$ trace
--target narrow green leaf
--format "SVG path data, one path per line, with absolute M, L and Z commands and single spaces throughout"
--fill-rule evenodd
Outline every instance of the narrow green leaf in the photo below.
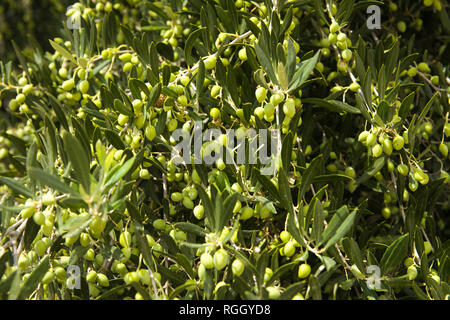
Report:
M 195 42 L 199 36 L 200 36 L 204 29 L 207 29 L 204 27 L 196 30 L 190 33 L 186 41 L 186 43 L 184 49 L 185 58 L 188 65 L 192 65 L 194 64 L 194 60 L 192 57 L 192 49 L 194 46 Z
M 294 212 L 293 204 L 292 199 L 291 190 L 288 179 L 286 175 L 285 170 L 279 170 L 278 179 L 278 186 L 281 203 L 285 209 L 287 209 L 289 213 L 293 214 Z
M 198 63 L 198 70 L 196 82 L 196 98 L 198 99 L 200 96 L 203 89 L 204 82 L 205 78 L 205 65 L 203 61 L 203 60 L 200 59 Z
M 186 232 L 198 235 L 199 236 L 204 236 L 208 233 L 206 230 L 199 226 L 198 225 L 186 222 L 178 222 L 174 224 L 174 227 Z
M 28 171 L 29 176 L 37 180 L 44 185 L 48 186 L 60 192 L 70 194 L 76 197 L 81 197 L 79 194 L 70 188 L 71 187 L 60 180 L 60 179 L 54 176 L 49 174 L 38 168 L 30 168 Z
M 106 180 L 105 184 L 103 188 L 105 190 L 107 189 L 114 184 L 119 180 L 126 175 L 133 165 L 134 161 L 134 157 L 126 161 L 123 165 L 120 165 L 120 167 L 117 171 L 113 172 L 111 171 Z
M 211 230 L 217 231 L 211 226 L 215 226 L 215 221 L 214 208 L 212 202 L 210 198 L 201 185 L 196 185 L 198 192 L 203 204 L 206 216 L 208 220 L 208 224 L 211 228 Z
M 49 40 L 51 45 L 55 50 L 56 51 L 64 57 L 69 60 L 75 64 L 77 64 L 77 63 L 75 59 L 71 53 L 63 47 L 52 40 Z
M 396 239 L 386 250 L 381 259 L 380 264 L 381 270 L 383 274 L 387 274 L 396 267 L 400 265 L 405 258 L 407 254 L 409 239 L 409 234 L 404 234 Z
M 316 51 L 318 52 L 311 58 L 303 61 L 299 64 L 299 66 L 295 72 L 290 83 L 289 84 L 289 92 L 291 92 L 295 90 L 301 86 L 309 77 L 310 75 L 317 63 L 320 51 Z
M 318 98 L 305 98 L 301 100 L 304 103 L 310 103 L 317 106 L 324 108 L 330 111 L 339 113 L 344 112 L 350 113 L 353 114 L 360 114 L 361 112 L 359 109 L 341 101 L 333 100 L 329 100 Z
M 33 195 L 32 191 L 27 188 L 16 180 L 9 178 L 0 176 L 0 181 L 1 183 L 6 185 L 10 188 L 15 192 L 24 196 L 28 198 L 33 198 L 34 195 Z
M 312 227 L 312 239 L 316 242 L 314 243 L 319 243 L 323 229 L 324 229 L 324 217 L 322 203 L 316 197 L 314 208 L 314 215 Z
M 261 65 L 263 69 L 267 74 L 269 78 L 273 83 L 278 84 L 278 81 L 274 71 L 273 66 L 270 60 L 259 44 L 255 44 L 255 48 L 256 54 Z
M 378 172 L 379 172 L 384 165 L 385 163 L 385 157 L 381 157 L 376 160 L 375 161 L 371 167 L 360 177 L 355 181 L 355 184 L 360 184 L 365 182 L 373 176 Z
M 347 216 L 347 217 L 343 222 L 337 229 L 335 233 L 330 237 L 326 244 L 324 248 L 325 251 L 336 243 L 346 235 L 350 230 L 354 223 L 356 217 L 357 211 L 358 210 L 354 210 L 351 214 Z
M 344 205 L 339 208 L 333 215 L 327 226 L 322 234 L 322 243 L 323 243 L 329 240 L 335 233 L 339 227 L 345 220 L 347 217 L 349 213 L 349 211 L 346 205 Z
M 20 300 L 28 298 L 37 287 L 47 271 L 49 270 L 50 265 L 49 260 L 49 256 L 47 255 L 41 260 L 39 264 L 34 270 L 24 283 L 21 288 L 18 297 Z
M 302 176 L 301 184 L 299 188 L 298 197 L 298 201 L 300 202 L 312 183 L 315 176 L 316 176 L 320 169 L 322 165 L 322 161 L 323 161 L 322 155 L 320 155 L 315 158 L 312 161 L 309 166 L 304 172 Z
M 63 135 L 63 139 L 66 152 L 71 162 L 76 176 L 86 192 L 89 192 L 90 182 L 90 174 L 89 159 L 81 143 L 76 138 L 66 131 Z
M 106 129 L 105 128 L 104 133 L 107 139 L 111 144 L 114 148 L 121 150 L 125 149 L 126 147 L 125 145 L 119 136 L 116 132 L 110 129 Z

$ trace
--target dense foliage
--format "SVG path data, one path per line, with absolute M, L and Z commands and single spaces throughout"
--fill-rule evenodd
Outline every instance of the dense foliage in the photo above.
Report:
M 41 44 L 37 40 L 25 51 L 16 46 L 16 59 L 10 56 L 11 50 L 0 51 L 0 251 L 0 299 L 448 299 L 450 294 L 449 223 L 450 72 L 449 57 L 450 24 L 446 0 L 355 1 L 351 0 L 161 0 L 84 0 L 76 4 L 49 27 L 52 33 L 59 29 L 60 36 Z M 193 135 L 198 121 L 207 129 L 219 129 L 223 134 L 213 141 L 203 141 L 202 153 L 226 149 L 233 138 L 225 134 L 232 128 L 240 138 L 253 129 L 280 130 L 280 152 L 272 155 L 277 170 L 271 175 L 263 174 L 264 162 L 230 163 L 218 156 L 213 164 L 198 162 L 178 164 L 173 156 L 178 129 Z M 31 35 L 36 29 L 24 27 L 22 34 L 4 33 L 0 48 L 12 48 L 8 40 Z M 380 29 L 369 29 L 366 23 L 376 11 L 366 11 L 372 4 L 381 9 Z M 0 22 L 1 30 L 18 30 L 11 19 Z M 38 26 L 43 20 L 31 9 L 27 19 Z M 67 10 L 55 8 L 52 17 Z M 253 152 L 247 144 L 247 161 Z

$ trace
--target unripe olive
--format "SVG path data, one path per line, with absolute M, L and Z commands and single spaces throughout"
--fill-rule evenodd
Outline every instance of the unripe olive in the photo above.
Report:
M 209 70 L 215 68 L 217 60 L 216 56 L 211 56 L 209 57 L 204 61 L 205 67 L 208 71 Z
M 266 100 L 267 94 L 267 89 L 263 87 L 260 87 L 256 89 L 255 94 L 257 101 L 261 103 Z
M 178 125 L 178 121 L 176 119 L 172 119 L 168 122 L 167 126 L 169 131 L 171 132 L 175 130 L 176 128 L 177 130 Z
M 89 81 L 85 80 L 84 80 L 80 82 L 80 92 L 84 94 L 89 90 Z
M 331 33 L 328 35 L 328 39 L 329 39 L 331 44 L 336 44 L 337 42 L 337 35 L 335 33 Z
M 352 92 L 356 92 L 360 89 L 360 85 L 358 83 L 354 82 L 350 84 L 349 88 Z
M 430 243 L 431 242 L 425 241 L 424 244 L 424 251 L 427 256 L 432 250 L 432 247 Z
M 201 264 L 207 269 L 212 269 L 214 266 L 214 259 L 212 255 L 211 257 L 211 254 L 207 252 L 206 252 L 201 255 L 200 260 Z
M 242 61 L 246 61 L 247 60 L 247 56 L 246 49 L 244 46 L 243 48 L 239 50 L 238 55 L 239 59 Z
M 55 278 L 55 274 L 51 271 L 47 271 L 41 281 L 42 284 L 48 284 L 54 280 Z
M 18 268 L 21 270 L 23 270 L 29 267 L 30 263 L 29 259 L 26 254 L 22 252 L 23 253 L 19 256 L 18 263 Z
M 305 263 L 303 264 L 301 264 L 298 269 L 298 277 L 301 279 L 307 278 L 310 274 L 311 272 L 311 268 L 309 264 Z
M 130 53 L 124 53 L 118 56 L 119 60 L 121 60 L 123 62 L 127 62 L 131 61 L 132 57 L 132 54 Z
M 331 52 L 329 48 L 323 48 L 322 47 L 321 52 L 324 57 L 328 57 L 329 56 Z
M 413 180 L 409 182 L 408 187 L 409 187 L 411 191 L 415 192 L 417 190 L 418 186 L 417 181 L 415 180 Z
M 182 202 L 183 206 L 187 208 L 188 209 L 192 209 L 194 208 L 194 204 L 192 200 L 187 197 L 184 197 Z
M 97 276 L 97 280 L 98 284 L 102 286 L 103 287 L 107 287 L 109 286 L 109 282 L 108 278 L 105 274 L 101 273 L 98 273 Z
M 220 249 L 216 251 L 214 255 L 214 265 L 217 270 L 220 270 L 224 268 L 228 263 L 228 254 L 225 249 Z
M 115 266 L 115 272 L 116 272 L 123 276 L 128 272 L 127 268 L 125 264 L 121 262 L 117 262 L 117 264 Z M 116 259 L 115 262 L 117 261 Z
M 26 98 L 26 96 L 22 93 L 21 93 L 17 95 L 15 99 L 15 102 L 16 100 L 18 104 L 23 104 L 25 102 Z
M 407 268 L 407 273 L 408 279 L 412 281 L 412 280 L 416 279 L 418 273 L 417 268 L 413 265 L 412 265 Z
M 22 76 L 22 77 L 18 79 L 18 85 L 21 86 L 25 86 L 28 82 L 27 78 L 24 76 Z
M 288 98 L 290 99 L 287 99 L 283 106 L 283 111 L 287 117 L 292 118 L 294 117 L 295 113 L 295 104 L 293 99 L 292 98 Z
M 404 176 L 408 176 L 407 175 L 409 171 L 409 167 L 408 166 L 404 164 L 401 164 L 397 166 L 397 169 L 400 174 Z
M 433 75 L 430 79 L 433 84 L 437 86 L 439 83 L 439 78 L 436 74 L 434 77 Z
M 64 268 L 60 267 L 56 267 L 54 270 L 55 275 L 57 279 L 61 281 L 65 280 L 66 276 L 66 272 Z
M 118 123 L 120 126 L 124 126 L 129 120 L 129 116 L 123 114 L 119 114 L 118 119 Z
M 154 126 L 150 125 L 148 125 L 145 130 L 145 135 L 148 140 L 152 141 L 156 136 L 156 130 Z
M 383 141 L 383 150 L 386 155 L 391 155 L 393 151 L 393 146 L 392 141 L 388 138 Z
M 165 229 L 165 225 L 166 225 L 164 220 L 162 219 L 156 219 L 153 223 L 153 227 L 158 230 L 163 230 Z
M 414 262 L 413 258 L 409 257 L 405 259 L 404 262 L 404 266 L 408 268 L 410 266 L 414 264 Z
M 41 225 L 41 226 L 45 224 L 45 215 L 40 211 L 38 211 L 34 213 L 33 218 L 33 220 L 37 223 L 35 224 Z
M 291 236 L 289 232 L 285 230 L 284 230 L 280 233 L 280 237 L 281 241 L 286 242 L 290 240 L 291 238 Z
M 418 68 L 421 72 L 426 73 L 430 73 L 431 71 L 427 63 L 423 62 L 422 62 L 418 64 Z
M 275 106 L 271 103 L 266 103 L 264 106 L 264 111 L 265 115 L 269 115 L 269 116 L 273 115 L 275 110 Z
M 369 133 L 366 138 L 366 145 L 370 147 L 371 146 L 375 144 L 376 142 L 376 138 L 377 138 L 375 134 L 373 133 Z
M 62 78 L 66 78 L 68 73 L 67 69 L 65 67 L 61 67 L 58 71 L 58 75 Z
M 353 167 L 346 167 L 345 172 L 346 175 L 352 178 L 354 178 L 356 175 L 356 173 Z
M 416 76 L 417 72 L 417 68 L 413 67 L 411 67 L 407 72 L 408 76 L 412 78 Z
M 384 218 L 387 219 L 391 216 L 391 211 L 389 207 L 384 207 L 381 212 Z
M 284 245 L 283 250 L 285 256 L 290 257 L 294 255 L 295 251 L 295 247 L 292 241 L 289 241 Z
M 25 208 L 20 211 L 22 218 L 27 219 L 33 216 L 33 215 L 36 211 L 36 205 L 32 202 L 34 201 L 28 201 L 28 199 L 25 205 L 30 207 L 26 208 Z
M 249 207 L 250 206 L 245 206 L 243 209 L 242 207 L 240 219 L 242 220 L 246 220 L 252 217 L 254 212 L 253 208 Z
M 383 151 L 382 147 L 378 143 L 376 144 L 372 147 L 372 155 L 376 158 L 381 156 Z
M 90 239 L 88 234 L 86 233 L 81 233 L 80 236 L 80 243 L 81 245 L 86 247 L 87 246 L 90 244 Z
M 404 33 L 406 30 L 406 26 L 405 22 L 401 21 L 400 20 L 397 24 L 397 29 L 398 27 L 399 32 Z
M 328 38 L 323 38 L 322 40 L 321 38 L 320 45 L 321 47 L 326 48 L 330 47 L 331 43 L 330 39 Z
M 442 143 L 440 143 L 439 148 L 440 153 L 444 156 L 445 159 L 447 157 L 449 152 L 448 147 L 446 144 Z
M 280 297 L 281 293 L 279 288 L 271 286 L 272 287 L 267 287 L 266 290 L 268 291 L 268 295 L 269 299 L 274 300 L 278 299 Z
M 40 240 L 38 240 L 34 245 L 34 249 L 37 255 L 41 256 L 44 255 L 47 249 L 47 247 L 44 241 Z
M 75 83 L 73 79 L 68 79 L 70 80 L 67 80 L 63 82 L 61 88 L 62 86 L 62 89 L 66 91 L 70 91 L 75 87 Z
M 149 285 L 151 283 L 151 279 L 149 271 L 146 269 L 141 269 L 137 272 L 140 282 L 144 285 Z
M 212 118 L 216 120 L 220 118 L 221 114 L 219 109 L 215 107 L 210 110 L 210 115 Z
M 188 105 L 188 101 L 186 96 L 184 95 L 182 95 L 177 98 L 177 102 L 182 106 L 186 106 Z
M 171 194 L 171 197 L 172 201 L 177 202 L 179 202 L 183 200 L 183 196 L 182 193 L 178 192 L 175 192 Z
M 283 93 L 274 93 L 270 98 L 270 103 L 274 105 L 275 106 L 282 102 L 284 99 L 285 98 Z
M 291 299 L 294 300 L 305 300 L 304 296 L 300 293 L 298 293 Z
M 139 282 L 139 276 L 137 272 L 135 271 L 131 272 L 129 272 L 124 276 L 124 280 L 126 284 L 137 283 Z
M 201 204 L 200 204 L 196 206 L 195 206 L 194 211 L 194 215 L 198 220 L 202 219 L 204 214 L 205 210 Z
M 91 248 L 89 248 L 85 254 L 84 256 L 86 260 L 90 261 L 94 261 L 95 259 L 95 253 L 93 249 Z M 68 239 L 67 237 L 66 239 Z
M 364 144 L 367 144 L 367 137 L 369 136 L 370 132 L 368 131 L 364 131 L 360 133 L 358 137 L 358 141 Z
M 393 148 L 398 151 L 402 149 L 404 145 L 404 141 L 405 142 L 402 136 L 396 136 L 393 140 Z
M 339 24 L 336 22 L 332 22 L 330 26 L 330 33 L 335 33 L 339 31 Z
M 120 234 L 119 238 L 119 242 L 123 248 L 132 246 L 131 245 L 131 233 L 128 231 L 126 230 Z
M 342 53 L 342 59 L 347 62 L 351 60 L 352 56 L 352 51 L 348 49 L 345 49 Z
M 450 136 L 450 123 L 446 123 L 444 127 L 444 134 L 447 138 L 448 137 Z
M 239 259 L 235 259 L 232 264 L 232 271 L 235 276 L 239 276 L 242 275 L 243 271 L 244 271 L 245 267 L 244 263 Z
M 214 99 L 215 98 L 219 95 L 222 88 L 222 87 L 218 85 L 214 85 L 211 90 L 211 95 Z

